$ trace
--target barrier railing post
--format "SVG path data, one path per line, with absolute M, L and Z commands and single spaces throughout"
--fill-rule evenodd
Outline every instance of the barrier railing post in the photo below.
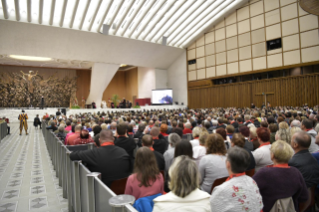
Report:
M 81 204 L 80 189 L 79 184 L 80 186 L 80 179 L 79 168 L 79 164 L 82 162 L 80 161 L 73 161 L 74 165 L 74 179 L 75 183 L 74 181 L 75 189 L 75 212 L 81 212 Z
M 72 184 L 71 186 L 72 180 L 72 173 L 69 173 L 67 176 L 67 191 L 68 203 L 68 207 L 69 211 L 73 212 L 74 211 L 73 208 L 73 204 L 72 202 L 73 198 L 72 194 L 73 196 Z M 66 170 L 67 168 L 68 172 L 72 172 L 71 168 L 71 164 L 70 157 L 71 152 L 67 150 L 66 153 Z
M 88 199 L 89 205 L 89 211 L 91 212 L 95 212 L 95 192 L 94 179 L 96 178 L 100 178 L 101 180 L 101 173 L 96 172 L 92 172 L 94 173 L 87 174 L 88 186 L 88 193 L 89 201 Z
M 67 151 L 64 145 L 61 145 L 62 159 L 62 182 L 63 194 L 63 198 L 68 198 L 67 195 L 67 177 L 66 173 L 67 171 L 67 162 L 66 158 L 67 160 L 66 153 Z
M 58 170 L 59 186 L 63 187 L 62 186 L 62 170 L 63 172 L 62 168 L 63 166 L 62 159 L 62 143 L 58 140 L 60 139 L 56 138 L 58 143 Z

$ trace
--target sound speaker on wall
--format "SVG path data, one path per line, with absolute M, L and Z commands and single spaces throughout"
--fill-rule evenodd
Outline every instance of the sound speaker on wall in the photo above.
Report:
M 110 25 L 104 24 L 103 25 L 103 33 L 104 35 L 108 35 L 109 33 Z

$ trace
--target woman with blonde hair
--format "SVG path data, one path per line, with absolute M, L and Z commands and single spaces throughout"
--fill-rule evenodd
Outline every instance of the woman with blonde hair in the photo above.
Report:
M 201 128 L 199 127 L 195 127 L 193 130 L 192 134 L 193 138 L 193 140 L 190 140 L 190 142 L 193 147 L 201 145 L 199 143 L 199 137 L 201 132 Z
M 191 212 L 210 212 L 211 210 L 209 201 L 210 195 L 207 193 L 199 189 L 199 175 L 197 166 L 194 160 L 190 159 L 188 156 L 182 155 L 177 157 L 169 170 L 169 175 L 171 180 L 169 184 L 170 192 L 165 195 L 160 196 L 154 199 L 154 205 L 153 212 L 171 211 L 172 212 L 182 212 L 186 211 Z

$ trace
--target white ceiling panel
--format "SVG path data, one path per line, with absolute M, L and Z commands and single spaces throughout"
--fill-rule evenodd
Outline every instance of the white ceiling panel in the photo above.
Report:
M 185 48 L 199 36 L 206 32 L 208 27 L 212 27 L 223 17 L 249 1 L 247 0 L 1 0 L 0 9 L 0 19 L 21 22 L 73 29 L 95 33 L 102 33 L 103 29 L 103 23 L 109 25 L 109 35 L 156 43 L 161 43 L 163 36 L 167 37 L 167 45 L 179 48 Z

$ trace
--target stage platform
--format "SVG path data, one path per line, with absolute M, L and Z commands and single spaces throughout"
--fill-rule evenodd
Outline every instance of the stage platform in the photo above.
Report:
M 41 119 L 44 114 L 46 113 L 51 114 L 56 114 L 57 110 L 63 108 L 47 108 L 41 109 L 31 108 L 0 108 L 0 117 L 7 116 L 5 117 L 9 118 L 10 123 L 20 122 L 19 121 L 17 116 L 21 113 L 22 109 L 24 109 L 29 118 L 28 122 L 33 122 L 33 121 L 37 114 L 38 114 Z M 135 108 L 127 108 L 123 109 L 121 108 L 117 109 L 109 108 L 85 109 L 71 109 L 67 108 L 67 116 L 82 113 L 89 113 L 87 112 L 93 113 L 102 112 L 129 111 L 133 111 L 131 110 L 138 111 L 155 109 L 159 110 L 160 109 L 170 109 L 168 110 L 177 109 L 183 109 L 187 107 L 185 106 L 175 105 L 155 106 L 151 105 L 153 106 L 140 106 L 142 107 L 137 109 Z

